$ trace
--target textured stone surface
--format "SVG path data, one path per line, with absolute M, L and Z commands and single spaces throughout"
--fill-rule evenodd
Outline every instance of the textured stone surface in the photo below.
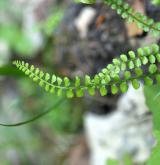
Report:
M 116 110 L 108 115 L 100 116 L 92 113 L 88 113 L 85 117 L 85 128 L 91 153 L 90 161 L 91 165 L 106 165 L 105 163 L 107 159 L 115 159 L 120 160 L 124 157 L 126 153 L 130 155 L 136 163 L 144 163 L 147 159 L 149 157 L 152 146 L 154 144 L 154 140 L 151 134 L 152 129 L 151 118 L 149 114 L 146 106 L 142 88 L 137 91 L 130 87 L 128 92 L 119 99 L 118 105 Z

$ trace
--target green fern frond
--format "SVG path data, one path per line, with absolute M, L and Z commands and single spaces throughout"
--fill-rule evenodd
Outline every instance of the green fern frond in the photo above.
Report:
M 131 6 L 127 3 L 123 1 L 125 0 L 104 0 L 106 4 L 110 5 L 112 9 L 116 10 L 119 15 L 121 15 L 122 18 L 127 19 L 129 23 L 134 22 L 136 23 L 138 27 L 142 29 L 146 32 L 148 32 L 150 29 L 152 33 L 153 31 L 153 34 L 158 35 L 160 34 L 160 22 L 155 23 L 153 19 L 149 18 L 146 16 L 138 12 L 134 11 L 132 7 L 129 7 Z
M 15 64 L 17 68 L 23 72 L 28 76 L 34 81 L 39 83 L 40 86 L 44 88 L 48 92 L 55 93 L 59 96 L 65 94 L 68 98 L 72 98 L 76 95 L 78 97 L 82 97 L 87 90 L 90 95 L 95 95 L 97 88 L 102 96 L 107 95 L 108 91 L 114 94 L 118 93 L 120 91 L 123 93 L 127 91 L 129 82 L 137 90 L 140 86 L 140 80 L 144 82 L 145 85 L 152 85 L 155 81 L 160 84 L 160 73 L 158 67 L 158 63 L 160 63 L 160 47 L 156 44 L 154 44 L 149 47 L 140 48 L 135 52 L 129 51 L 127 55 L 123 54 L 118 58 L 113 59 L 112 64 L 108 64 L 107 67 L 102 69 L 102 71 L 97 74 L 92 78 L 88 75 L 83 78 L 76 76 L 73 81 L 66 77 L 62 78 L 55 75 L 50 75 L 49 73 L 45 73 L 38 68 L 35 68 L 32 64 L 31 66 L 23 61 L 14 61 L 13 64 Z
M 154 20 L 140 13 L 135 11 L 128 3 L 124 2 L 124 0 L 106 0 L 102 1 L 106 4 L 108 4 L 113 9 L 117 11 L 117 15 L 118 14 L 124 19 L 128 20 L 129 23 L 134 22 L 136 23 L 138 27 L 142 29 L 146 32 L 150 31 L 156 36 L 160 34 L 160 22 L 154 22 Z M 97 1 L 93 0 L 94 1 L 86 0 L 78 0 L 78 2 L 87 3 L 94 3 Z

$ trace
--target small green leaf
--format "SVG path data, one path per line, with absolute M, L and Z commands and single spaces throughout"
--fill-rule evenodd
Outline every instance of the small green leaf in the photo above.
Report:
M 68 77 L 65 77 L 64 79 L 64 83 L 65 87 L 68 87 L 70 85 L 70 81 Z
M 34 74 L 32 73 L 30 73 L 29 77 L 32 78 L 34 77 Z
M 111 72 L 114 68 L 114 65 L 112 64 L 108 64 L 107 66 L 107 70 L 108 68 Z
M 127 80 L 131 78 L 131 72 L 129 71 L 125 71 L 124 74 L 125 79 Z
M 101 96 L 103 96 L 107 95 L 107 90 L 105 86 L 101 86 L 100 88 L 100 92 Z
M 85 85 L 87 86 L 91 84 L 91 80 L 90 76 L 86 75 L 85 78 Z
M 74 96 L 73 89 L 70 89 L 66 91 L 67 93 L 67 98 L 73 98 Z
M 80 88 L 76 90 L 76 93 L 77 97 L 83 97 L 84 95 L 84 90 Z
M 55 87 L 53 87 L 50 89 L 50 93 L 54 94 L 55 90 Z
M 77 75 L 75 78 L 75 86 L 78 87 L 80 86 L 80 79 Z
M 154 44 L 150 47 L 152 47 L 152 50 L 154 54 L 158 53 L 159 51 L 159 46 L 156 44 Z
M 33 64 L 32 66 L 31 64 L 30 71 L 33 72 L 35 68 Z
M 46 83 L 45 90 L 46 91 L 48 92 L 50 90 L 50 86 L 47 84 Z
M 149 73 L 153 74 L 153 73 L 157 72 L 157 66 L 155 64 L 151 64 L 149 67 Z
M 100 83 L 100 79 L 98 75 L 95 75 L 94 78 L 94 82 L 95 84 L 99 84 Z
M 132 80 L 132 85 L 134 89 L 138 89 L 140 86 L 140 84 L 138 80 L 137 79 L 133 79 L 135 80 Z
M 119 89 L 118 88 L 115 84 L 111 86 L 111 90 L 112 94 L 117 94 Z
M 150 47 L 147 46 L 143 48 L 144 52 L 148 55 L 150 55 L 152 52 Z
M 42 72 L 41 70 L 39 75 L 41 79 L 42 79 L 44 75 L 43 70 Z
M 40 79 L 36 76 L 34 78 L 33 76 L 33 81 L 36 82 Z
M 56 82 L 56 78 L 57 79 L 55 75 L 52 75 L 51 84 L 52 82 L 52 84 Z
M 106 83 L 104 79 L 101 80 L 101 85 L 105 85 Z
M 119 64 L 121 63 L 119 59 L 114 59 L 112 60 L 113 64 L 117 65 L 121 65 Z
M 120 88 L 122 92 L 123 93 L 127 92 L 128 88 L 128 84 L 125 82 L 124 82 L 120 84 Z
M 143 75 L 143 70 L 140 68 L 135 68 L 135 74 L 139 77 Z
M 117 74 L 113 74 L 112 77 L 113 78 L 115 82 L 119 82 L 120 80 L 120 76 Z
M 147 84 L 149 86 L 153 84 L 153 80 L 148 76 L 144 78 L 144 82 L 146 86 Z
M 120 57 L 123 62 L 127 62 L 128 60 L 127 56 L 125 54 L 121 54 L 123 55 L 120 55 Z
M 57 96 L 62 96 L 62 92 L 63 92 L 62 88 L 58 88 L 57 91 Z
M 50 76 L 47 72 L 45 76 L 45 81 L 48 81 L 50 78 Z
M 138 57 L 135 61 L 135 63 L 136 67 L 140 67 L 142 64 L 140 59 Z
M 108 69 L 107 68 L 103 68 L 105 69 L 102 69 L 102 71 L 104 74 L 108 73 Z
M 133 69 L 134 68 L 134 64 L 133 61 L 129 61 L 128 65 L 129 69 Z
M 144 56 L 142 59 L 143 66 L 144 64 L 145 66 L 148 62 L 148 58 Z
M 36 67 L 35 74 L 38 75 L 40 71 L 38 67 L 37 69 Z
M 150 63 L 152 63 L 152 64 L 156 62 L 156 59 L 154 55 L 150 55 L 149 58 Z
M 138 48 L 137 52 L 139 56 L 144 56 L 145 54 L 143 49 L 142 48 Z
M 106 75 L 105 78 L 105 83 L 107 84 L 111 81 L 111 77 L 108 75 Z
M 59 86 L 62 84 L 62 79 L 59 77 L 57 77 L 57 82 Z
M 100 72 L 98 75 L 101 79 L 102 78 L 104 77 L 104 74 Z
M 128 52 L 128 53 L 131 59 L 135 59 L 135 56 L 136 58 L 135 52 L 131 51 Z
M 28 68 L 25 72 L 26 75 L 29 75 L 30 74 L 30 70 Z
M 121 65 L 121 69 L 122 71 L 126 70 L 126 66 L 127 68 L 126 63 L 122 62 Z
M 44 80 L 40 80 L 39 84 L 42 88 L 44 85 Z
M 29 66 L 29 63 L 25 63 L 25 66 L 28 70 Z
M 120 67 L 119 66 L 115 66 L 114 72 L 118 74 L 120 73 Z
M 96 95 L 95 94 L 95 87 L 88 87 L 88 93 L 92 96 Z

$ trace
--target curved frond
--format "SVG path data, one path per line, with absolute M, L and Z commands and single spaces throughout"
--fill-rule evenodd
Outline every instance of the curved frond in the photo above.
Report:
M 147 32 L 151 30 L 151 32 L 155 35 L 159 35 L 160 33 L 160 22 L 155 23 L 153 19 L 152 18 L 148 18 L 148 17 L 140 13 L 135 11 L 128 3 L 124 2 L 124 0 L 104 0 L 105 3 L 111 6 L 112 9 L 116 10 L 119 15 L 121 15 L 122 18 L 127 19 L 129 23 L 134 22 L 136 23 L 138 27 L 142 29 L 146 32 Z
M 111 8 L 117 11 L 117 15 L 118 14 L 124 19 L 128 20 L 129 23 L 134 22 L 136 23 L 138 27 L 142 29 L 146 32 L 151 31 L 155 36 L 160 34 L 160 22 L 153 22 L 155 21 L 151 18 L 148 18 L 147 16 L 140 13 L 141 12 L 136 12 L 130 5 L 123 0 L 103 0 L 104 3 L 110 6 L 111 6 Z M 87 3 L 89 4 L 94 3 L 97 1 L 95 0 L 77 0 L 77 2 Z
M 76 76 L 73 81 L 66 77 L 59 77 L 53 74 L 45 73 L 38 68 L 35 68 L 32 64 L 31 66 L 23 61 L 14 61 L 13 63 L 17 68 L 23 72 L 47 91 L 51 93 L 55 93 L 59 96 L 65 94 L 68 98 L 72 98 L 76 95 L 78 97 L 82 97 L 87 90 L 90 95 L 95 95 L 97 89 L 102 96 L 107 95 L 108 91 L 111 91 L 112 94 L 116 94 L 120 91 L 123 93 L 127 91 L 128 87 L 128 83 L 132 82 L 132 86 L 137 90 L 140 86 L 139 80 L 143 81 L 145 85 L 152 85 L 155 81 L 160 83 L 160 75 L 158 67 L 158 63 L 160 62 L 160 47 L 156 44 L 154 44 L 149 47 L 140 48 L 135 52 L 129 51 L 127 55 L 123 54 L 118 58 L 113 59 L 112 63 L 107 65 L 102 71 L 97 74 L 92 78 L 88 75 L 83 78 Z

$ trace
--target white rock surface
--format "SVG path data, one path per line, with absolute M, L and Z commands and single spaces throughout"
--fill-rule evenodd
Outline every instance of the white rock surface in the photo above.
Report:
M 78 17 L 75 19 L 74 23 L 79 32 L 81 38 L 85 38 L 87 34 L 88 30 L 88 27 L 91 22 L 94 18 L 96 14 L 96 10 L 90 7 L 85 7 L 80 13 Z
M 117 109 L 108 115 L 104 116 L 95 115 L 90 113 L 86 114 L 84 121 L 85 125 L 86 135 L 88 139 L 89 146 L 91 150 L 90 165 L 106 165 L 107 159 L 116 159 L 121 160 L 126 153 L 133 156 L 135 162 L 144 162 L 148 157 L 150 153 L 151 148 L 154 142 L 154 140 L 151 134 L 152 127 L 151 120 L 150 116 L 146 121 L 146 116 L 147 108 L 145 104 L 145 100 L 142 88 L 138 90 L 135 90 L 130 86 L 128 92 L 122 96 L 118 102 Z

